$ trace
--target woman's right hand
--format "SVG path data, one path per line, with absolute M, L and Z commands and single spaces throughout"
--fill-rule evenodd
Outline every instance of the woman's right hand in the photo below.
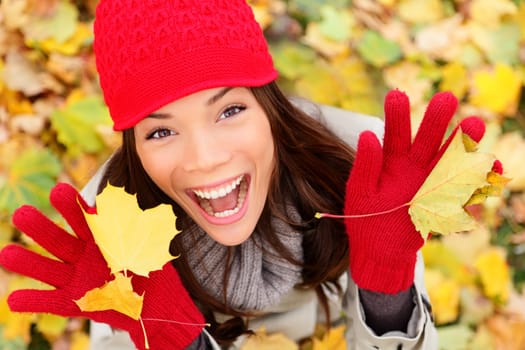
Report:
M 138 349 L 184 349 L 200 334 L 204 325 L 204 318 L 191 299 L 180 280 L 177 272 L 169 261 L 161 270 L 151 272 L 149 278 L 134 275 L 132 280 L 134 291 L 140 295 L 145 294 L 141 316 L 149 344 L 149 348 L 145 343 L 144 331 L 140 322 L 114 310 L 90 312 L 81 311 L 75 302 L 88 291 L 102 286 L 113 278 L 109 268 L 99 249 L 87 224 L 81 206 L 87 211 L 92 211 L 74 188 L 66 184 L 59 184 L 51 190 L 50 199 L 51 203 L 65 219 L 76 235 L 75 237 L 51 221 L 35 208 L 25 205 L 16 210 L 13 216 L 13 224 L 21 231 L 25 233 L 57 259 L 45 257 L 16 244 L 9 244 L 0 251 L 0 265 L 16 273 L 41 281 L 54 287 L 52 290 L 19 290 L 12 293 L 7 300 L 12 311 L 25 312 L 50 313 L 67 317 L 84 317 L 128 331 Z

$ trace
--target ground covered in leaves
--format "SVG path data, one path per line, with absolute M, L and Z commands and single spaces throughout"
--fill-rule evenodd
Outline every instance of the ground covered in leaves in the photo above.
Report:
M 470 232 L 432 239 L 425 245 L 426 279 L 443 349 L 525 349 L 525 343 L 525 180 L 525 1 L 521 0 L 287 0 L 251 0 L 253 7 L 270 43 L 281 85 L 289 92 L 323 103 L 381 117 L 384 92 L 397 87 L 409 94 L 416 123 L 423 114 L 424 107 L 434 92 L 450 90 L 461 100 L 456 119 L 476 114 L 487 122 L 487 134 L 480 146 L 482 150 L 496 155 L 503 163 L 506 177 L 511 178 L 501 198 L 492 198 L 470 210 L 480 225 Z M 92 19 L 97 0 L 1 0 L 0 9 L 0 247 L 14 240 L 39 250 L 11 226 L 10 218 L 14 210 L 23 203 L 31 203 L 60 221 L 48 204 L 48 191 L 58 181 L 68 181 L 80 189 L 118 145 L 120 137 L 111 130 L 111 122 L 100 93 L 92 49 Z M 87 323 L 80 319 L 66 319 L 49 315 L 23 315 L 10 313 L 5 302 L 10 290 L 36 286 L 35 282 L 0 270 L 0 349 L 88 349 Z M 306 344 L 305 348 L 322 349 L 339 343 L 337 333 L 325 334 L 320 330 L 318 341 Z

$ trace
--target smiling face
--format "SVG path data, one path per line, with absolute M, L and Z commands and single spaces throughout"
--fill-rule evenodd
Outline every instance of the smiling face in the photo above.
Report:
M 246 240 L 253 232 L 265 204 L 274 166 L 274 145 L 269 122 L 265 113 L 248 88 L 215 88 L 200 91 L 166 105 L 142 120 L 134 128 L 136 150 L 145 170 L 158 187 L 182 207 L 188 215 L 216 241 L 224 245 L 237 245 Z

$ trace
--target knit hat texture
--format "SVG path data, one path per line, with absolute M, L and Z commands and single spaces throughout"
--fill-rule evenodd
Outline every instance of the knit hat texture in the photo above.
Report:
M 115 131 L 132 127 L 142 119 L 159 108 L 177 99 L 204 89 L 226 86 L 260 86 L 275 80 L 277 76 L 261 27 L 255 20 L 252 9 L 244 0 L 101 0 L 97 7 L 94 28 L 94 47 L 96 62 L 105 101 L 109 108 Z

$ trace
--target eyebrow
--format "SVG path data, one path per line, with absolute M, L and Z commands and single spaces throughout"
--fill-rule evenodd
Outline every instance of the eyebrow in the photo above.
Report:
M 206 102 L 206 105 L 210 106 L 211 105 L 215 103 L 223 97 L 230 91 L 235 88 L 231 87 L 225 87 L 220 90 L 214 95 L 209 98 Z M 147 114 L 146 118 L 165 119 L 169 118 L 170 116 L 169 114 L 165 113 L 152 113 L 148 115 Z
M 225 87 L 218 91 L 216 94 L 209 98 L 207 102 L 206 103 L 208 106 L 213 104 L 219 100 L 224 96 L 230 91 L 234 88 L 232 87 Z

